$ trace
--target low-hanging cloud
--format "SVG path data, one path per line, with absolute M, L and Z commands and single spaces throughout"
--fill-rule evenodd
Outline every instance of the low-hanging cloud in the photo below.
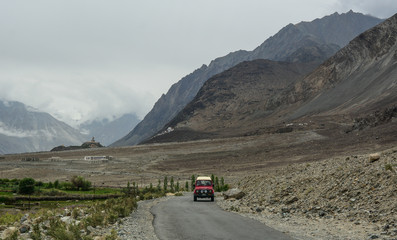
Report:
M 171 85 L 203 64 L 207 64 L 215 58 L 240 49 L 252 50 L 287 24 L 313 20 L 336 11 L 343 12 L 350 10 L 371 14 L 380 17 L 387 17 L 396 11 L 395 0 L 347 0 L 304 0 L 300 1 L 290 0 L 275 1 L 253 0 L 219 0 L 187 1 L 183 0 L 167 1 L 130 1 L 126 0 L 114 1 L 90 0 L 83 1 L 21 0 L 21 1 L 0 1 L 0 98 L 22 102 L 49 113 L 57 118 L 75 126 L 85 121 L 106 118 L 111 119 L 126 113 L 134 113 L 143 118 L 160 96 L 169 89 Z

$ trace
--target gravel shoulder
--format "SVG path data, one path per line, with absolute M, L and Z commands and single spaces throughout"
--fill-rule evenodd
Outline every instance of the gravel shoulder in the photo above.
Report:
M 225 200 L 218 198 L 216 202 L 225 210 L 234 211 L 242 215 L 258 220 L 275 229 L 284 232 L 297 239 L 321 239 L 325 240 L 350 239 L 354 240 L 371 239 L 397 239 L 397 148 L 395 148 L 374 154 L 354 155 L 329 159 L 317 162 L 298 164 L 282 167 L 265 173 L 247 176 L 243 178 L 236 184 L 246 195 L 239 200 L 235 199 Z
M 129 240 L 133 239 L 140 240 L 158 240 L 154 230 L 153 223 L 153 216 L 150 210 L 152 207 L 161 202 L 169 200 L 170 198 L 174 198 L 174 196 L 169 196 L 150 200 L 140 201 L 139 200 L 137 209 L 128 217 L 124 218 L 118 223 L 106 229 L 106 232 L 110 232 L 114 228 L 117 232 L 118 236 L 120 240 Z
M 219 198 L 217 200 L 217 204 L 226 211 L 232 211 L 229 209 L 233 206 L 235 209 L 239 209 L 237 213 L 243 216 L 254 219 L 268 226 L 286 234 L 297 240 L 341 240 L 343 239 L 358 240 L 368 239 L 368 235 L 374 228 L 369 224 L 362 224 L 359 226 L 351 222 L 342 221 L 337 219 L 309 219 L 304 217 L 293 215 L 286 217 L 281 214 L 278 214 L 264 209 L 261 213 L 255 213 L 249 208 L 242 206 L 237 202 L 233 202 Z

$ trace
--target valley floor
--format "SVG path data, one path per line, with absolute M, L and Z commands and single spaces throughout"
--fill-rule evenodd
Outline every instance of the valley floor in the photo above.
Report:
M 128 182 L 135 182 L 140 186 L 155 185 L 166 176 L 172 177 L 183 186 L 186 181 L 190 181 L 191 175 L 214 175 L 225 178 L 225 182 L 248 193 L 243 199 L 234 201 L 225 201 L 218 197 L 217 202 L 226 209 L 236 211 L 261 220 L 271 227 L 286 232 L 299 239 L 367 239 L 372 238 L 397 239 L 397 178 L 396 174 L 397 166 L 397 122 L 346 133 L 346 127 L 331 123 L 312 122 L 294 123 L 297 127 L 290 133 L 273 133 L 223 139 L 210 139 L 189 142 L 141 145 L 132 147 L 104 148 L 74 151 L 13 154 L 0 156 L 0 178 L 14 178 L 29 177 L 45 182 L 58 180 L 65 181 L 77 174 L 92 182 L 94 186 L 106 186 L 125 187 Z M 85 161 L 84 156 L 113 156 L 110 161 Z M 380 159 L 370 163 L 368 158 L 370 153 L 380 153 Z M 28 157 L 38 161 L 25 161 Z

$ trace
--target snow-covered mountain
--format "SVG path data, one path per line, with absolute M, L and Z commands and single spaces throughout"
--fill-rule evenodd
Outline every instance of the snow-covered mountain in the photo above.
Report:
M 12 101 L 0 100 L 0 154 L 15 153 L 28 152 L 47 151 L 56 146 L 63 145 L 81 145 L 88 138 L 77 130 L 63 122 L 57 120 L 49 114 L 44 112 L 41 112 L 20 102 Z

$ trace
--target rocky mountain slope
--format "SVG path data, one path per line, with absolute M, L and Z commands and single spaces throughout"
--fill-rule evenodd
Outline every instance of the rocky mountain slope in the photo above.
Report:
M 117 119 L 111 120 L 106 119 L 100 120 L 95 120 L 90 122 L 86 122 L 80 125 L 79 130 L 89 137 L 87 139 L 94 136 L 97 141 L 106 146 L 116 141 L 125 135 L 125 133 L 131 131 L 139 122 L 139 118 L 134 114 L 125 114 Z
M 191 140 L 204 137 L 223 137 L 243 135 L 257 131 L 264 119 L 268 114 L 262 104 L 275 94 L 283 90 L 288 86 L 304 76 L 318 66 L 318 62 L 301 63 L 276 62 L 268 60 L 259 59 L 257 60 L 244 62 L 207 80 L 196 96 L 163 130 L 168 129 L 175 130 L 165 134 L 160 134 L 150 139 L 148 142 L 161 142 L 164 137 L 164 141 L 178 141 Z M 305 54 L 306 59 L 309 54 Z
M 111 146 L 134 145 L 152 136 L 160 130 L 186 106 L 195 96 L 201 87 L 209 78 L 230 68 L 244 61 L 258 59 L 266 59 L 280 61 L 295 61 L 295 56 L 303 57 L 302 51 L 312 50 L 314 52 L 327 54 L 320 54 L 317 60 L 324 60 L 331 56 L 338 49 L 342 47 L 354 37 L 363 31 L 372 27 L 383 20 L 357 13 L 349 12 L 344 14 L 334 14 L 321 19 L 317 19 L 309 23 L 290 24 L 281 30 L 275 35 L 267 40 L 253 51 L 246 51 L 240 50 L 214 60 L 207 66 L 205 65 L 183 78 L 177 83 L 173 85 L 165 95 L 161 96 L 152 109 L 138 125 L 129 133 Z M 306 62 L 314 61 L 310 57 Z
M 396 114 L 392 111 L 397 103 L 397 88 L 396 84 L 397 74 L 397 15 L 361 34 L 310 74 L 299 80 L 297 75 L 288 81 L 287 72 L 278 72 L 278 76 L 272 80 L 275 75 L 275 68 L 270 71 L 265 70 L 270 67 L 263 65 L 255 69 L 238 70 L 240 65 L 214 77 L 207 81 L 196 97 L 169 125 L 174 131 L 165 135 L 158 136 L 151 141 L 173 141 L 186 138 L 195 139 L 209 137 L 230 136 L 233 132 L 236 136 L 250 134 L 261 129 L 279 126 L 286 122 L 291 122 L 303 117 L 308 121 L 321 117 L 323 122 L 333 122 L 342 125 L 351 123 L 357 117 L 369 115 L 377 110 L 387 113 Z M 262 71 L 263 76 L 256 79 L 256 85 L 252 84 L 255 74 Z M 280 128 L 276 131 L 292 131 L 292 128 Z M 256 65 L 252 62 L 245 62 L 243 66 Z M 230 129 L 228 133 L 222 132 L 226 128 Z M 290 87 L 286 87 L 288 83 L 292 83 Z M 193 136 L 187 137 L 188 132 Z M 274 84 L 280 84 L 277 88 Z
M 0 101 L 0 154 L 27 152 L 47 151 L 58 145 L 79 145 L 86 140 L 80 132 L 66 124 L 55 119 L 50 114 L 38 111 L 19 102 L 4 101 Z
M 339 51 L 313 72 L 284 92 L 267 103 L 266 108 L 268 109 L 277 108 L 281 106 L 288 108 L 289 113 L 293 108 L 290 106 L 297 106 L 296 110 L 289 114 L 288 119 L 295 119 L 299 117 L 321 113 L 321 115 L 336 115 L 349 114 L 355 117 L 397 105 L 397 87 L 396 83 L 397 75 L 397 15 L 395 15 L 379 25 L 361 34 L 352 41 L 344 48 Z

